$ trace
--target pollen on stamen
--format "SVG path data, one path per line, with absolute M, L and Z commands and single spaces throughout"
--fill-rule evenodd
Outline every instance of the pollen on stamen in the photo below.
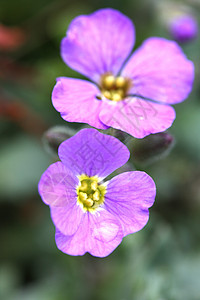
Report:
M 101 96 L 98 96 L 97 99 L 102 99 L 102 97 L 104 97 L 115 102 L 117 102 L 123 100 L 127 95 L 131 85 L 131 80 L 122 76 L 118 76 L 116 77 L 114 76 L 110 73 L 104 73 L 106 74 L 102 75 L 100 82 Z
M 106 75 L 103 79 L 102 77 L 102 82 L 105 88 L 107 89 L 111 89 L 115 83 L 115 77 L 112 75 Z
M 91 189 L 95 191 L 96 191 L 98 185 L 96 181 L 93 181 L 91 184 Z
M 81 189 L 82 191 L 86 191 L 88 189 L 88 185 L 86 181 L 82 180 L 81 183 Z
M 122 88 L 123 89 L 126 85 L 126 81 L 127 81 L 124 77 L 120 76 L 115 79 L 115 84 L 117 88 Z
M 93 194 L 93 198 L 95 201 L 99 201 L 100 199 L 99 195 L 99 191 L 97 191 Z
M 86 206 L 88 207 L 92 207 L 94 205 L 94 201 L 90 198 L 88 198 L 85 202 Z

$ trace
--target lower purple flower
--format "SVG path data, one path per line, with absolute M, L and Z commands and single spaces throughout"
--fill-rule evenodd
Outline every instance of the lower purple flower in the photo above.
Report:
M 44 172 L 39 183 L 39 192 L 45 204 L 50 205 L 51 216 L 56 228 L 56 233 L 55 237 L 57 246 L 61 251 L 70 255 L 82 255 L 88 252 L 93 255 L 99 257 L 104 257 L 110 254 L 121 242 L 124 236 L 141 230 L 147 223 L 149 216 L 148 208 L 152 206 L 155 198 L 156 190 L 154 181 L 146 173 L 138 171 L 126 172 L 114 177 L 110 181 L 104 182 L 103 179 L 127 162 L 130 154 L 126 146 L 114 137 L 100 133 L 94 129 L 83 129 L 75 135 L 61 144 L 58 151 L 61 162 L 57 162 L 53 164 Z

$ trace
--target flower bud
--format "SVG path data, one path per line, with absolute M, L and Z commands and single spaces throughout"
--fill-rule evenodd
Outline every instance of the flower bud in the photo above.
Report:
M 191 15 L 183 15 L 185 14 L 178 16 L 170 20 L 169 25 L 169 31 L 172 37 L 177 41 L 182 43 L 185 42 L 189 41 L 193 39 L 197 36 L 198 30 L 198 25 L 196 19 Z
M 195 38 L 197 36 L 198 32 L 198 25 L 197 20 L 195 17 L 195 13 L 192 8 L 191 6 L 184 5 L 180 3 L 176 3 L 168 1 L 162 1 L 160 2 L 156 2 L 156 8 L 159 21 L 168 31 L 172 38 L 181 43 L 188 42 Z
M 152 134 L 142 139 L 133 140 L 129 148 L 131 152 L 133 162 L 138 163 L 144 164 L 148 164 L 159 159 L 168 154 L 174 144 L 174 140 L 173 136 L 168 133 L 165 132 L 161 132 L 163 133 Z

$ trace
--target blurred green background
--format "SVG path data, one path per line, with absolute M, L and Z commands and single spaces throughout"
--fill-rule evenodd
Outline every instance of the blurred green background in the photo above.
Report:
M 136 48 L 146 37 L 155 36 L 170 37 L 162 18 L 162 1 L 144 0 L 140 1 L 128 0 L 95 0 L 75 1 L 63 0 L 0 0 L 0 78 L 1 82 L 0 93 L 0 217 L 0 300 L 82 300 L 87 299 L 106 300 L 110 299 L 125 300 L 200 300 L 200 294 L 200 163 L 200 90 L 199 86 L 200 52 L 200 37 L 182 46 L 185 53 L 196 65 L 196 77 L 193 91 L 185 102 L 175 106 L 177 117 L 173 125 L 168 131 L 177 140 L 169 155 L 146 166 L 138 164 L 138 169 L 143 169 L 155 180 L 157 187 L 156 204 L 150 209 L 150 221 L 143 230 L 125 238 L 120 246 L 107 258 L 101 259 L 93 257 L 88 254 L 82 257 L 72 257 L 62 253 L 56 247 L 54 240 L 54 228 L 49 213 L 49 209 L 41 200 L 37 191 L 37 184 L 41 175 L 55 159 L 45 151 L 42 142 L 42 134 L 51 126 L 67 124 L 54 109 L 51 103 L 51 93 L 57 76 L 81 77 L 81 75 L 68 68 L 60 58 L 60 42 L 65 33 L 70 22 L 77 15 L 90 13 L 99 8 L 110 7 L 118 9 L 132 19 L 136 27 Z M 186 4 L 193 10 L 197 17 L 200 16 L 200 2 L 196 0 L 172 1 L 173 4 Z M 70 128 L 79 128 L 76 124 L 69 123 Z

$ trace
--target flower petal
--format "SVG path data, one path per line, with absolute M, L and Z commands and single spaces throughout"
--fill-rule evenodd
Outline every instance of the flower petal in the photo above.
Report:
M 57 162 L 51 165 L 50 165 L 48 169 L 44 172 L 41 178 L 38 186 L 40 195 L 44 203 L 48 205 L 62 207 L 76 201 L 76 187 L 78 183 L 78 180 L 64 164 L 60 162 Z
M 55 207 L 51 206 L 51 216 L 56 228 L 58 228 L 60 232 L 65 235 L 71 235 L 75 233 L 80 223 L 84 213 L 80 206 L 75 202 L 70 203 L 64 207 Z
M 146 224 L 148 220 L 149 216 L 148 208 L 152 206 L 154 202 L 156 191 L 155 184 L 151 177 L 144 172 L 135 171 L 133 172 L 126 172 L 116 176 L 109 183 L 107 187 L 107 192 L 105 196 L 105 206 L 108 211 L 116 216 L 120 219 L 125 235 L 141 230 Z
M 73 69 L 85 75 L 95 82 L 99 82 L 100 76 L 101 75 L 107 72 L 111 72 L 115 75 L 118 73 L 123 63 L 129 54 L 134 44 L 135 38 L 135 32 L 134 27 L 130 19 L 118 11 L 113 9 L 102 9 L 89 15 L 79 16 L 73 20 L 67 32 L 67 36 L 62 40 L 61 49 L 61 54 L 64 61 L 68 65 Z
M 101 105 L 101 101 L 97 100 L 96 96 L 100 93 L 99 89 L 93 84 L 84 80 L 69 78 L 61 77 L 57 79 L 57 82 L 53 90 L 52 97 L 52 101 L 54 106 L 56 110 L 60 112 L 63 119 L 70 122 L 78 122 L 87 123 L 90 125 L 100 129 L 107 129 L 108 127 L 101 122 L 99 118 L 99 113 Z
M 126 163 L 129 158 L 130 153 L 126 146 L 117 139 L 111 136 L 100 133 L 94 129 L 84 129 L 79 131 L 76 135 L 65 141 L 61 144 L 58 150 L 59 156 L 62 161 L 73 173 L 78 175 L 82 174 L 86 174 L 88 176 L 93 176 L 97 175 L 101 178 L 105 177 L 121 166 Z
M 56 238 L 55 236 L 57 246 L 61 251 L 70 255 L 82 255 L 88 252 L 94 256 L 100 257 L 104 257 L 108 255 L 121 243 L 123 236 L 123 232 L 120 223 L 117 218 L 105 210 L 102 209 L 94 214 L 89 213 L 85 213 L 81 223 L 77 231 L 74 235 L 70 236 L 63 235 L 59 230 L 56 230 Z
M 139 98 L 131 98 L 115 103 L 108 100 L 103 102 L 101 111 L 99 116 L 102 122 L 109 126 L 119 129 L 128 133 L 137 138 L 142 138 L 150 134 L 156 133 L 164 131 L 169 128 L 172 124 L 175 118 L 175 113 L 174 109 L 170 106 L 162 104 L 158 104 L 150 101 L 142 100 Z
M 122 72 L 122 76 L 127 76 L 133 80 L 133 87 L 131 91 L 132 94 L 136 94 L 154 100 L 170 104 L 174 104 L 183 101 L 191 91 L 194 77 L 194 67 L 192 62 L 188 60 L 176 42 L 167 40 L 162 38 L 148 38 L 143 44 L 132 56 L 127 63 Z

